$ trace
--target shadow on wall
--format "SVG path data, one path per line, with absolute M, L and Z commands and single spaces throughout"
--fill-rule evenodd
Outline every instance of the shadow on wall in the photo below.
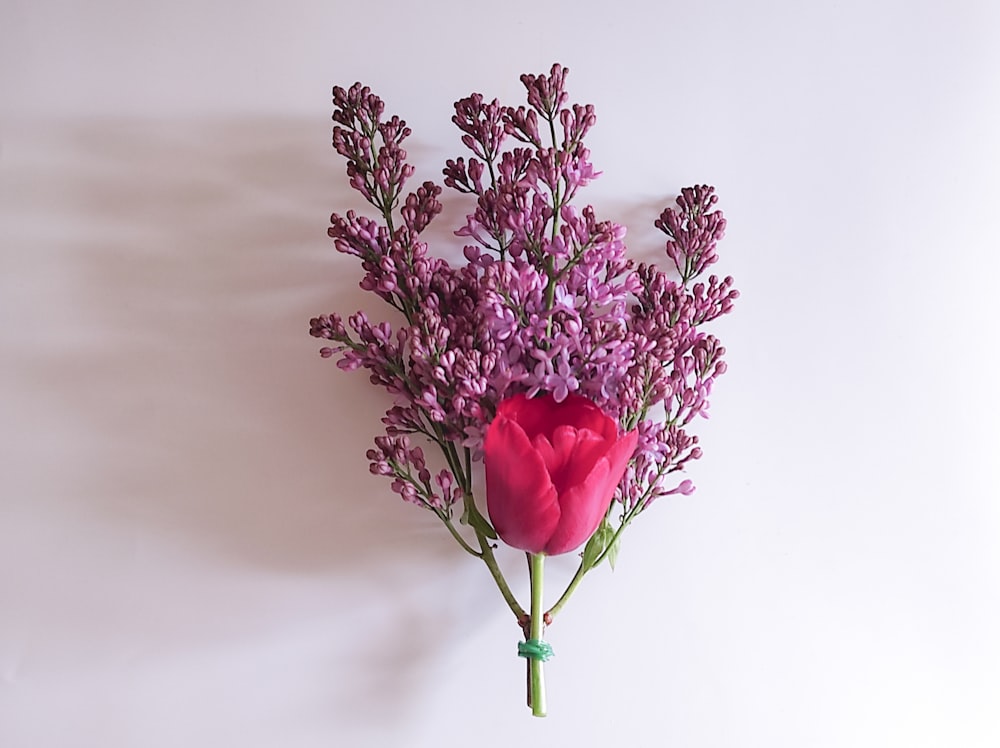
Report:
M 366 720 L 371 703 L 400 714 L 418 709 L 425 676 L 442 657 L 441 632 L 466 632 L 510 616 L 482 566 L 457 548 L 432 515 L 402 504 L 385 479 L 369 475 L 365 455 L 390 399 L 360 372 L 344 373 L 317 355 L 321 342 L 307 336 L 310 316 L 366 309 L 372 318 L 392 318 L 384 303 L 357 288 L 362 273 L 357 259 L 337 254 L 326 234 L 330 211 L 371 210 L 346 184 L 343 162 L 332 150 L 327 119 L 309 120 L 94 121 L 53 124 L 12 134 L 3 150 L 0 213 L 9 251 L 0 256 L 2 299 L 17 315 L 3 331 L 8 392 L 17 392 L 8 417 L 20 436 L 13 446 L 13 498 L 25 515 L 60 524 L 70 540 L 56 555 L 81 557 L 67 578 L 56 578 L 52 596 L 92 586 L 99 600 L 72 636 L 77 651 L 113 652 L 123 647 L 214 650 L 230 644 L 234 631 L 249 632 L 249 645 L 300 636 L 287 621 L 318 615 L 331 649 L 327 698 L 340 719 Z M 455 259 L 462 244 L 451 235 L 472 207 L 468 197 L 445 192 L 445 210 L 425 234 L 435 252 Z M 442 155 L 408 142 L 418 181 L 439 179 Z M 308 610 L 261 617 L 261 608 L 279 608 L 304 582 Z M 512 583 L 524 599 L 522 558 L 508 553 Z M 147 608 L 131 613 L 137 586 Z M 663 208 L 643 205 L 647 224 Z
M 78 518 L 131 537 L 135 548 L 167 545 L 211 570 L 328 580 L 330 598 L 363 584 L 398 616 L 398 637 L 366 662 L 372 683 L 349 686 L 377 689 L 384 708 L 388 680 L 402 687 L 436 645 L 441 624 L 465 604 L 477 618 L 504 614 L 481 569 L 452 544 L 431 515 L 401 504 L 386 480 L 369 475 L 364 454 L 390 401 L 359 372 L 347 375 L 317 355 L 320 342 L 308 337 L 308 319 L 318 313 L 366 308 L 382 318 L 382 303 L 359 290 L 360 265 L 334 251 L 325 231 L 330 210 L 365 207 L 344 185 L 343 164 L 331 148 L 328 121 L 252 120 L 193 122 L 99 121 L 48 126 L 16 135 L 4 166 L 8 192 L 6 226 L 19 259 L 4 259 L 26 290 L 17 300 L 18 318 L 8 336 L 24 440 L 21 455 L 29 463 L 60 466 L 36 485 L 31 511 Z M 472 594 L 473 600 L 420 604 L 426 578 Z M 423 167 L 419 176 L 438 180 L 435 172 Z

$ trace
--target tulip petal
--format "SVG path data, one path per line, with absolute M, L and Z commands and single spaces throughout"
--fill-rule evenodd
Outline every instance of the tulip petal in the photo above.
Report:
M 598 459 L 587 476 L 559 493 L 559 502 L 561 513 L 558 525 L 545 548 L 546 553 L 554 555 L 571 551 L 587 540 L 597 528 L 611 503 L 616 488 L 635 449 L 639 432 L 634 430 L 623 435 L 611 446 L 607 453 Z M 595 443 L 602 450 L 607 447 L 603 439 L 597 439 Z
M 594 532 L 608 509 L 613 493 L 615 482 L 608 491 L 610 465 L 607 457 L 602 457 L 596 463 L 585 481 L 571 487 L 560 495 L 561 517 L 545 548 L 545 552 L 551 555 L 569 552 L 585 542 Z
M 638 430 L 633 430 L 622 435 L 608 453 L 608 457 L 610 466 L 610 475 L 613 479 L 613 484 L 612 488 L 617 485 L 628 463 L 634 454 L 638 439 Z
M 487 433 L 484 445 L 487 492 L 487 509 L 492 523 L 499 536 L 510 546 L 533 553 L 541 552 L 558 523 L 560 515 L 557 493 L 541 456 L 531 443 L 521 426 L 499 413 Z
M 610 447 L 607 441 L 588 429 L 577 429 L 568 425 L 561 425 L 556 428 L 552 435 L 551 441 L 542 433 L 534 438 L 533 445 L 542 457 L 554 486 L 559 493 L 585 480 L 600 457 L 605 455 Z
M 578 429 L 585 428 L 613 440 L 617 437 L 617 425 L 597 405 L 585 397 L 572 394 L 558 404 L 550 394 L 529 400 L 523 395 L 517 395 L 502 402 L 498 408 L 498 415 L 504 414 L 518 422 L 532 442 L 538 434 L 545 434 L 548 438 L 559 425 L 568 425 Z

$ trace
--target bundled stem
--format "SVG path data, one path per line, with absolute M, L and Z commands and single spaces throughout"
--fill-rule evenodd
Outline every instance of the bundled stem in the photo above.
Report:
M 529 643 L 541 645 L 545 620 L 543 603 L 544 575 L 544 565 L 545 553 L 530 554 L 530 580 L 531 590 Z M 545 717 L 547 712 L 543 665 L 545 657 L 536 652 L 529 656 L 529 683 L 528 704 L 534 717 Z

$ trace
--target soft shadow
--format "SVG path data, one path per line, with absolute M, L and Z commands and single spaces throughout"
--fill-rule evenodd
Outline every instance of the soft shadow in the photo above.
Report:
M 252 119 L 163 122 L 109 120 L 45 125 L 20 136 L 27 157 L 5 167 L 16 188 L 9 215 L 17 217 L 11 233 L 22 251 L 42 253 L 33 266 L 54 298 L 25 300 L 22 324 L 41 334 L 12 353 L 14 377 L 36 401 L 38 431 L 57 423 L 66 445 L 53 444 L 53 457 L 73 491 L 38 498 L 54 511 L 117 526 L 140 546 L 151 541 L 172 544 L 216 567 L 327 581 L 332 595 L 370 582 L 382 596 L 371 616 L 393 615 L 397 630 L 391 646 L 359 637 L 353 644 L 367 674 L 361 692 L 378 689 L 381 708 L 405 706 L 418 673 L 440 646 L 440 632 L 462 617 L 458 602 L 427 604 L 422 595 L 432 583 L 474 594 L 466 623 L 500 613 L 482 570 L 452 543 L 433 516 L 401 503 L 384 479 L 369 475 L 364 455 L 389 400 L 362 372 L 344 373 L 318 356 L 319 342 L 308 336 L 308 319 L 322 312 L 367 310 L 384 317 L 381 303 L 358 290 L 360 270 L 354 259 L 337 255 L 325 234 L 329 213 L 364 206 L 344 185 L 343 165 L 331 148 L 328 121 Z M 425 568 L 427 583 L 415 582 L 407 569 Z M 335 698 L 343 698 L 354 687 L 337 682 Z M 421 178 L 438 179 L 436 166 L 421 169 Z

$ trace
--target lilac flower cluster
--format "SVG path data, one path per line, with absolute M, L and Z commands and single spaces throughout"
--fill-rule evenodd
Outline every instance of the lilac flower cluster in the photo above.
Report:
M 402 315 L 395 331 L 388 322 L 372 323 L 360 312 L 344 320 L 335 313 L 311 320 L 311 335 L 331 342 L 320 352 L 348 370 L 362 367 L 396 399 L 383 419 L 387 431 L 368 454 L 373 472 L 393 478 L 393 487 L 405 499 L 449 517 L 452 504 L 461 499 L 476 524 L 471 468 L 498 403 L 514 394 L 548 392 L 560 401 L 572 393 L 586 395 L 626 429 L 639 429 L 638 447 L 618 491 L 623 526 L 659 496 L 693 491 L 690 481 L 670 483 L 670 476 L 701 455 L 696 436 L 687 431 L 694 417 L 707 415 L 712 384 L 725 371 L 724 348 L 700 327 L 730 311 L 738 294 L 730 277 L 695 281 L 717 260 L 716 246 L 727 226 L 712 186 L 687 187 L 654 223 L 665 235 L 670 271 L 626 259 L 625 227 L 597 219 L 594 209 L 571 204 L 578 192 L 597 176 L 583 139 L 596 121 L 593 106 L 567 105 L 566 69 L 555 64 L 547 75 L 522 75 L 528 106 L 509 107 L 475 93 L 457 102 L 453 119 L 470 154 L 446 161 L 443 184 L 476 201 L 456 235 L 465 240 L 465 263 L 457 267 L 430 255 L 421 234 L 441 210 L 441 188 L 430 181 L 406 194 L 403 187 L 414 172 L 402 145 L 411 130 L 397 117 L 383 119 L 383 102 L 362 85 L 334 89 L 334 148 L 346 159 L 349 182 L 378 210 L 379 218 L 333 214 L 329 233 L 339 251 L 359 257 L 364 272 L 361 287 L 378 295 Z M 421 434 L 440 447 L 448 466 L 433 483 L 421 449 L 410 444 L 410 434 Z
M 393 477 L 393 489 L 409 502 L 437 512 L 443 516 L 450 518 L 452 505 L 462 498 L 462 488 L 455 485 L 453 475 L 447 470 L 440 471 L 434 478 L 435 488 L 421 448 L 412 446 L 408 436 L 395 437 L 383 436 L 375 439 L 376 449 L 368 450 L 367 457 L 371 461 L 370 470 L 373 474 Z

